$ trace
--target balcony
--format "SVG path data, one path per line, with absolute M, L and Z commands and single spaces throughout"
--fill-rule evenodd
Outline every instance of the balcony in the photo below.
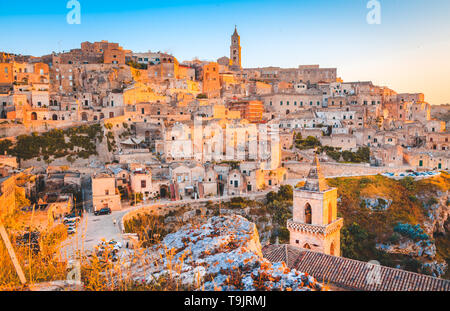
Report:
M 330 224 L 326 225 L 317 225 L 301 223 L 290 220 L 287 221 L 287 225 L 288 229 L 291 229 L 297 231 L 305 232 L 313 234 L 328 235 L 333 233 L 339 230 L 343 227 L 343 218 L 339 218 Z

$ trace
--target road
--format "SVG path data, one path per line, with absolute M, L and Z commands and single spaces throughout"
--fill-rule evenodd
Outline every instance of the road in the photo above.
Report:
M 128 212 L 134 208 L 130 208 L 114 212 L 110 215 L 96 216 L 90 213 L 85 213 L 77 229 L 77 233 L 63 243 L 62 252 L 63 256 L 67 256 L 67 258 L 72 258 L 79 250 L 82 253 L 88 252 L 94 250 L 94 247 L 100 243 L 104 238 L 107 242 L 113 239 L 119 242 L 123 242 L 121 229 L 118 221 Z M 114 220 L 116 220 L 116 224 L 114 224 Z
M 196 204 L 210 201 L 214 203 L 228 201 L 232 198 L 239 197 L 253 199 L 265 197 L 269 191 L 276 191 L 276 186 L 272 189 L 250 194 L 237 196 L 230 196 L 199 199 L 195 200 L 189 199 L 178 201 L 160 201 L 150 204 L 142 204 L 135 207 L 130 206 L 126 206 L 120 211 L 114 211 L 111 215 L 95 216 L 91 213 L 89 208 L 85 213 L 77 229 L 77 233 L 62 243 L 61 253 L 64 258 L 72 258 L 79 252 L 84 253 L 92 251 L 102 240 L 109 241 L 113 239 L 125 245 L 122 235 L 120 224 L 124 215 L 131 211 L 142 208 L 155 207 L 172 207 L 194 203 Z M 90 206 L 88 203 L 86 206 Z

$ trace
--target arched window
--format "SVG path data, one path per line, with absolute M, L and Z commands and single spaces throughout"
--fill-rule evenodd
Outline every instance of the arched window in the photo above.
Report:
M 305 207 L 305 223 L 308 224 L 312 224 L 312 211 L 311 207 L 309 203 L 307 203 Z
M 31 120 L 37 120 L 37 113 L 36 112 L 32 112 L 31 116 Z
M 88 117 L 87 113 L 82 113 L 81 117 L 82 115 L 82 121 L 88 121 Z
M 55 113 L 52 117 L 52 120 L 56 120 L 54 121 L 58 120 L 58 117 Z
M 328 224 L 332 223 L 333 221 L 333 212 L 331 202 L 328 207 Z

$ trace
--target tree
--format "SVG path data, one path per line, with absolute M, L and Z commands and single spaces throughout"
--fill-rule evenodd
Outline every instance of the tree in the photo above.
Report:
M 341 246 L 343 257 L 354 259 L 361 259 L 362 254 L 367 253 L 367 246 L 366 244 L 369 238 L 369 233 L 363 228 L 358 224 L 354 222 L 350 225 L 343 228 L 341 232 Z
M 293 199 L 293 190 L 292 186 L 288 185 L 282 185 L 279 190 L 278 193 L 279 198 L 282 200 L 286 200 L 288 201 Z
M 3 140 L 1 141 L 0 142 L 0 155 L 4 155 L 5 153 L 9 154 L 11 152 L 11 148 L 13 144 L 12 143 L 10 140 Z

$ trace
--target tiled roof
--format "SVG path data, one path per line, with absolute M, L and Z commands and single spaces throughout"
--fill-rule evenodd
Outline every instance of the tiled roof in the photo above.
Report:
M 383 266 L 377 267 L 379 274 L 379 278 L 380 282 L 367 282 L 369 275 L 373 269 L 365 262 L 350 259 L 341 257 L 337 257 L 298 248 L 288 245 L 269 245 L 263 248 L 263 254 L 265 258 L 272 262 L 285 262 L 289 268 L 294 269 L 308 274 L 325 283 L 329 283 L 339 287 L 352 290 L 373 291 L 450 291 L 450 281 L 407 271 Z

